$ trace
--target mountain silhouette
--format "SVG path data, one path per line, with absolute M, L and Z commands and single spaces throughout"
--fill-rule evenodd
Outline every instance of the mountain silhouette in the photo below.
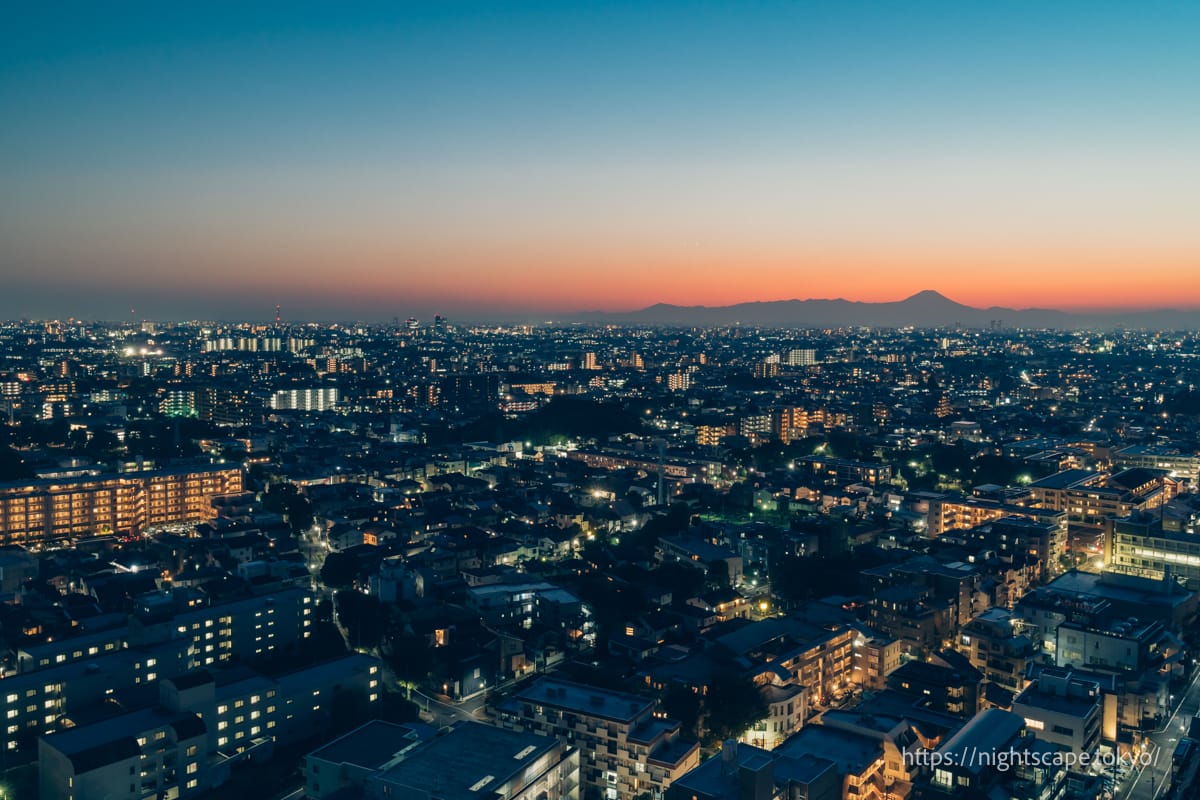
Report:
M 740 303 L 726 306 L 684 306 L 659 303 L 628 313 L 594 313 L 577 317 L 586 321 L 673 326 L 713 326 L 738 324 L 751 326 L 824 328 L 837 327 L 943 327 L 986 328 L 993 326 L 1008 328 L 1091 329 L 1140 328 L 1170 330 L 1200 330 L 1200 310 L 1167 309 L 1147 311 L 1078 313 L 1039 308 L 1017 309 L 1000 307 L 978 308 L 959 303 L 934 290 L 926 289 L 899 301 L 867 302 L 832 299 L 790 300 Z

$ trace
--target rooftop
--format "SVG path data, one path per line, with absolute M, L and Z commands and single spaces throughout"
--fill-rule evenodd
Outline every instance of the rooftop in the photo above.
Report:
M 984 760 L 977 761 L 967 755 L 975 753 L 997 753 L 1005 749 L 1007 745 L 1020 735 L 1025 725 L 1024 721 L 1019 715 L 997 709 L 988 709 L 978 714 L 944 744 L 938 751 L 944 756 L 948 755 L 954 757 L 950 763 L 959 765 L 963 769 L 977 773 L 983 770 L 986 764 Z
M 544 678 L 514 695 L 514 700 L 546 705 L 584 715 L 608 719 L 626 724 L 631 724 L 652 710 L 654 702 L 638 696 L 550 678 Z
M 337 764 L 350 764 L 371 769 L 380 769 L 403 751 L 414 746 L 422 738 L 419 732 L 412 727 L 392 723 L 381 720 L 372 720 L 309 754 L 309 757 Z
M 497 795 L 510 780 L 524 781 L 526 771 L 534 767 L 543 756 L 557 750 L 565 751 L 566 747 L 554 738 L 502 729 L 479 723 L 470 722 L 457 725 L 445 735 L 437 737 L 416 748 L 401 760 L 372 779 L 404 789 L 404 796 L 423 797 L 427 794 L 446 800 L 476 800 Z
M 1046 477 L 1032 483 L 1031 487 L 1055 490 L 1062 490 L 1075 488 L 1103 478 L 1103 474 L 1088 470 L 1080 469 L 1068 469 Z
M 883 747 L 879 740 L 869 736 L 820 725 L 808 725 L 790 737 L 774 751 L 779 755 L 800 759 L 808 754 L 834 760 L 840 773 L 861 774 L 870 765 L 883 757 Z

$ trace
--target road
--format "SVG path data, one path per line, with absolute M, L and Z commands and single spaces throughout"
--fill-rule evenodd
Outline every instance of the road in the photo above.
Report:
M 485 717 L 481 713 L 486 700 L 485 696 L 481 695 L 459 703 L 447 703 L 430 696 L 414 688 L 411 693 L 413 701 L 433 715 L 435 727 L 442 727 L 462 720 L 477 721 L 484 721 Z
M 1154 800 L 1165 793 L 1170 783 L 1171 759 L 1180 738 L 1186 734 L 1186 729 L 1192 718 L 1200 709 L 1200 672 L 1196 673 L 1171 717 L 1161 731 L 1150 735 L 1149 739 L 1153 744 L 1152 761 L 1149 766 L 1137 773 L 1127 789 L 1122 794 L 1123 800 Z

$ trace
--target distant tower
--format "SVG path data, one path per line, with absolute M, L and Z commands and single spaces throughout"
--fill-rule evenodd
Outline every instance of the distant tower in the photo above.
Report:
M 275 325 L 278 326 L 281 324 L 281 307 L 278 303 L 275 308 Z

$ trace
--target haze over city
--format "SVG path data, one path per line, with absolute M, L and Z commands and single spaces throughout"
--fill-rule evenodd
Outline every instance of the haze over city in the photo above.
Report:
M 172 4 L 35 6 L 9 10 L 0 46 L 0 276 L 0 317 L 263 319 L 281 302 L 290 318 L 383 319 L 440 312 L 457 318 L 633 310 L 659 302 L 710 305 L 816 297 L 892 302 L 931 287 L 966 305 L 1074 309 L 1200 306 L 1200 229 L 1193 223 L 1200 185 L 1197 6 L 1184 3 L 1026 3 L 989 4 L 763 3 L 759 4 L 515 3 L 371 4 L 348 10 L 307 3 L 189 11 Z

